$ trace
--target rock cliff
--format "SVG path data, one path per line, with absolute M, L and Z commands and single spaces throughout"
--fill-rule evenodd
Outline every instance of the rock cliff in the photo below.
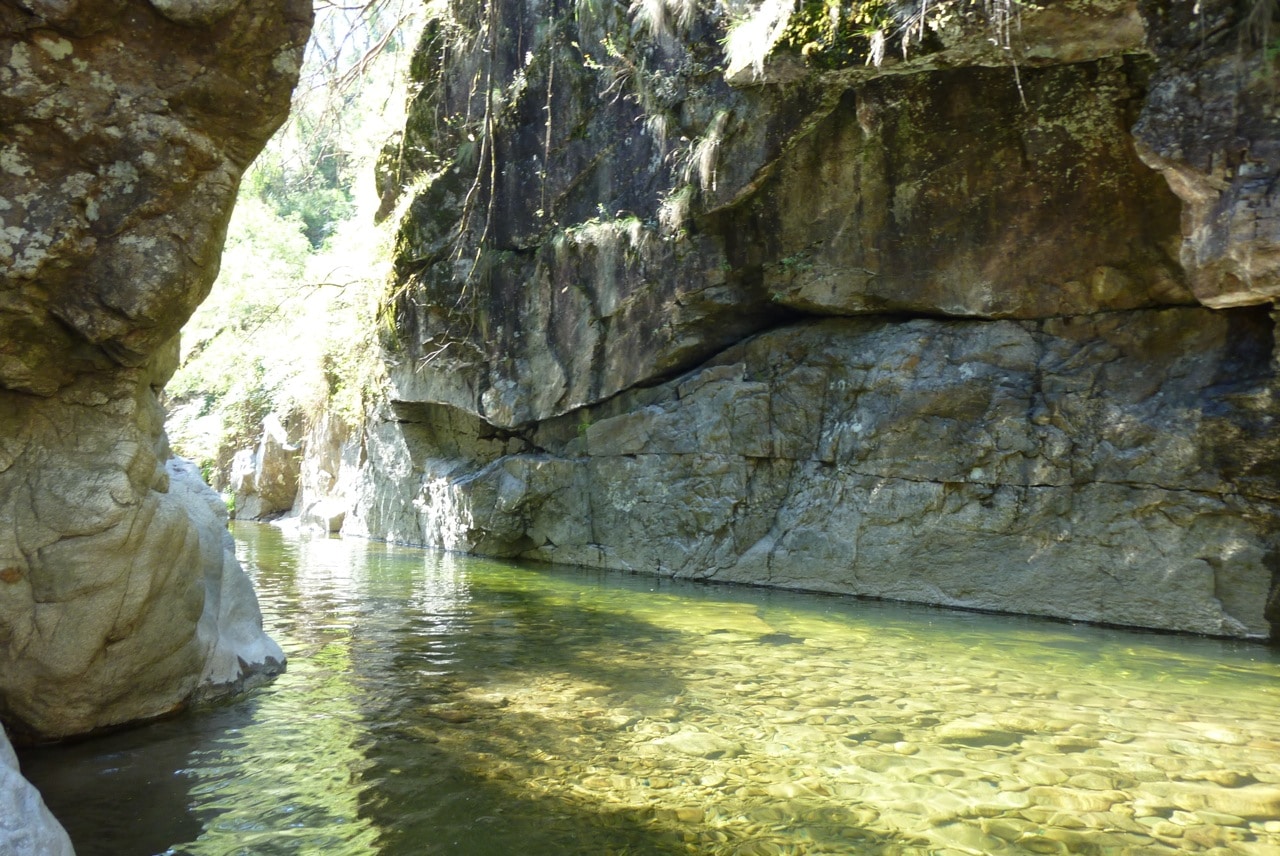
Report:
M 455 0 L 427 30 L 413 69 L 420 86 L 404 136 L 386 150 L 379 172 L 386 206 L 405 193 L 387 349 L 391 399 L 356 436 L 310 438 L 315 464 L 304 469 L 303 505 L 331 508 L 336 493 L 348 500 L 343 531 L 498 555 L 1245 637 L 1265 637 L 1277 617 L 1277 463 L 1273 299 L 1280 284 L 1275 189 L 1280 171 L 1271 4 L 1141 2 L 937 3 L 933 19 L 881 3 L 855 4 L 882 29 L 869 33 L 798 3 L 742 7 L 671 2 L 539 4 Z
M 286 115 L 311 19 L 306 0 L 249 3 L 238 0 L 0 0 L 0 316 L 0 519 L 7 521 L 0 538 L 0 719 L 16 737 L 48 740 L 165 714 L 197 698 L 226 693 L 283 666 L 281 649 L 264 635 L 253 589 L 234 557 L 223 505 L 190 464 L 170 457 L 156 394 L 176 365 L 176 334 L 216 276 L 221 245 L 242 171 Z

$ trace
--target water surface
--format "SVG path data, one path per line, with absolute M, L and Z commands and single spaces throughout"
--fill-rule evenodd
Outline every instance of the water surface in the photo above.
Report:
M 243 523 L 235 528 L 242 560 L 257 584 L 268 628 L 290 657 L 288 674 L 240 701 L 79 745 L 25 752 L 22 764 L 75 841 L 80 856 L 355 854 L 742 854 L 1228 853 L 1280 855 L 1280 657 L 1261 645 L 1130 632 L 763 590 L 675 583 L 654 578 L 503 563 L 353 540 L 298 538 Z

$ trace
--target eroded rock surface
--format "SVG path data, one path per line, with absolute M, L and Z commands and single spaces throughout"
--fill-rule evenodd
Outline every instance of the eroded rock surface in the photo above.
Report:
M 1175 3 L 1050 3 L 1021 8 L 1016 38 L 992 29 L 977 4 L 958 4 L 954 23 L 877 66 L 809 62 L 798 48 L 743 58 L 715 8 L 662 24 L 623 21 L 615 10 L 544 21 L 517 0 L 500 2 L 491 20 L 459 0 L 428 31 L 414 69 L 423 85 L 404 135 L 381 165 L 385 199 L 419 179 L 400 237 L 395 335 L 387 341 L 392 401 L 330 460 L 339 470 L 304 486 L 305 505 L 346 497 L 345 531 L 500 555 L 1238 636 L 1268 635 L 1279 527 L 1273 322 L 1266 309 L 1215 311 L 1266 300 L 1267 260 L 1280 244 L 1267 230 L 1275 114 L 1252 77 L 1230 90 L 1229 34 L 1245 38 L 1236 59 L 1256 65 L 1265 54 L 1227 3 L 1200 4 L 1200 17 Z M 503 35 L 482 55 L 457 33 L 479 34 L 498 19 Z
M 289 439 L 287 430 L 277 414 L 271 413 L 264 419 L 259 443 L 255 449 L 247 449 L 237 452 L 232 462 L 230 478 L 230 488 L 235 498 L 235 514 L 238 519 L 255 520 L 272 518 L 292 509 L 296 498 L 300 468 L 300 447 Z
M 2 729 L 0 729 L 0 851 L 9 854 L 38 854 L 42 856 L 73 856 L 73 847 L 65 831 L 49 811 L 37 791 L 20 774 L 17 759 Z
M 1280 25 L 1274 4 L 1261 2 L 1192 4 L 1146 2 L 1143 9 L 1149 24 L 1151 48 L 1160 62 L 1135 132 L 1143 159 L 1160 171 L 1183 202 L 1182 261 L 1197 297 L 1207 306 L 1224 307 L 1274 302 L 1280 292 L 1280 115 L 1277 111 L 1275 41 Z
M 216 694 L 283 666 L 281 649 L 263 635 L 256 599 L 230 548 L 224 508 L 190 464 L 170 459 L 156 395 L 173 370 L 177 331 L 211 286 L 241 172 L 285 116 L 310 23 L 310 4 L 299 0 L 63 3 L 0 1 L 0 373 L 0 518 L 9 522 L 0 536 L 0 717 L 22 738 L 56 738 L 168 713 L 196 697 Z

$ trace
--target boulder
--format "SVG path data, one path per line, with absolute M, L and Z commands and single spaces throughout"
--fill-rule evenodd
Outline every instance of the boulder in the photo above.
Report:
M 238 519 L 260 520 L 277 516 L 293 508 L 297 496 L 301 459 L 298 445 L 291 442 L 279 415 L 272 413 L 263 420 L 261 437 L 255 451 L 241 450 L 233 457 L 230 480 L 235 499 L 235 514 Z
M 196 699 L 230 691 L 282 667 L 281 650 L 263 635 L 256 599 L 230 548 L 223 506 L 189 463 L 171 460 L 157 396 L 176 364 L 178 331 L 216 277 L 223 238 L 242 171 L 286 115 L 312 16 L 306 0 L 249 3 L 232 0 L 109 0 L 99 3 L 20 2 L 0 5 L 0 211 L 0 516 L 9 523 L 0 534 L 0 713 L 15 740 L 61 738 L 170 713 Z
M 49 739 L 166 714 L 202 695 L 280 670 L 284 658 L 278 647 L 264 636 L 255 597 L 234 555 L 221 498 L 204 484 L 195 465 L 175 458 L 160 464 L 149 439 L 135 424 L 151 408 L 156 425 L 161 415 L 148 385 L 131 414 L 118 398 L 69 410 L 56 398 L 37 400 L 38 407 L 4 410 L 4 434 L 25 450 L 0 477 L 0 508 L 11 522 L 0 575 L 0 636 L 9 657 L 0 673 L 0 707 L 16 736 Z M 23 465 L 35 466 L 19 486 L 8 480 Z M 75 438 L 71 449 L 52 442 L 65 429 Z
M 341 531 L 346 518 L 347 510 L 345 503 L 338 499 L 327 498 L 316 501 L 306 508 L 301 516 L 301 524 L 304 528 L 324 534 L 334 534 Z

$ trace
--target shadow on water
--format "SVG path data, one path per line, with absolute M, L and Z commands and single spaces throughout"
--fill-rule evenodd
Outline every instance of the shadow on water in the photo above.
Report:
M 188 765 L 192 753 L 221 729 L 207 718 L 198 722 L 188 715 L 76 744 L 20 750 L 21 769 L 40 791 L 46 803 L 67 829 L 80 856 L 148 856 L 166 851 L 173 842 L 195 838 L 201 831 L 201 824 L 188 810 L 191 803 L 190 780 L 179 772 Z M 248 719 L 248 712 L 236 714 L 236 719 Z
M 637 691 L 654 698 L 679 697 L 682 687 L 678 677 L 627 651 L 626 639 L 657 645 L 676 641 L 654 627 L 513 585 L 510 580 L 490 581 L 477 575 L 470 578 L 466 609 L 442 615 L 439 610 L 404 614 L 369 631 L 354 647 L 376 651 L 379 662 L 366 669 L 357 656 L 353 666 L 365 729 L 362 752 L 369 766 L 361 772 L 361 815 L 378 826 L 380 853 L 610 853 L 661 854 L 687 851 L 659 838 L 643 819 L 586 802 L 574 802 L 531 787 L 539 774 L 554 780 L 566 774 L 552 763 L 562 747 L 585 738 L 581 720 L 565 720 L 537 707 L 537 694 L 513 701 L 510 691 L 540 684 L 550 693 L 583 693 L 582 714 L 590 710 L 590 695 Z M 393 693 L 379 691 L 388 674 L 395 676 Z
M 1187 699 L 1234 691 L 1224 658 L 1206 675 L 1194 649 L 1180 659 L 1143 639 L 1005 618 L 993 633 L 985 617 L 946 616 L 924 610 L 851 620 L 847 601 L 594 573 L 529 568 L 353 540 L 290 538 L 269 527 L 236 526 L 242 560 L 258 586 L 266 625 L 291 658 L 286 675 L 242 700 L 83 744 L 26 751 L 22 764 L 74 838 L 80 856 L 226 856 L 410 854 L 565 854 L 890 854 L 935 852 L 943 840 L 965 852 L 1024 852 L 985 833 L 992 810 L 1008 814 L 1018 830 L 1030 823 L 992 782 L 1007 781 L 1031 759 L 1056 766 L 1092 764 L 1060 754 L 1113 740 L 1118 709 L 1135 727 L 1128 764 L 1148 765 L 1142 729 L 1157 728 L 1156 738 L 1192 745 L 1180 721 L 1205 715 Z M 1072 831 L 1074 852 L 1102 852 L 1113 832 Z M 1256 669 L 1240 659 L 1242 685 L 1256 696 Z M 1156 707 L 1156 718 L 1140 720 L 1130 701 Z M 1038 733 L 1039 725 L 1061 715 L 1060 732 Z M 940 730 L 961 718 L 973 733 Z M 974 796 L 951 788 L 962 774 Z M 895 741 L 920 754 L 897 755 Z
M 287 649 L 290 670 L 274 684 L 243 700 L 84 743 L 26 751 L 22 766 L 71 835 L 81 856 L 313 853 L 460 854 L 668 854 L 689 852 L 674 814 L 650 807 L 607 804 L 581 784 L 599 771 L 581 765 L 582 747 L 592 755 L 634 723 L 601 713 L 628 703 L 647 708 L 678 704 L 686 689 L 670 652 L 681 650 L 684 635 L 591 603 L 590 591 L 531 572 L 469 560 L 464 568 L 447 556 L 359 542 L 289 542 L 272 529 L 242 526 L 237 533 L 244 563 L 257 579 L 268 628 Z M 636 787 L 645 787 L 663 771 L 658 766 L 637 772 Z

